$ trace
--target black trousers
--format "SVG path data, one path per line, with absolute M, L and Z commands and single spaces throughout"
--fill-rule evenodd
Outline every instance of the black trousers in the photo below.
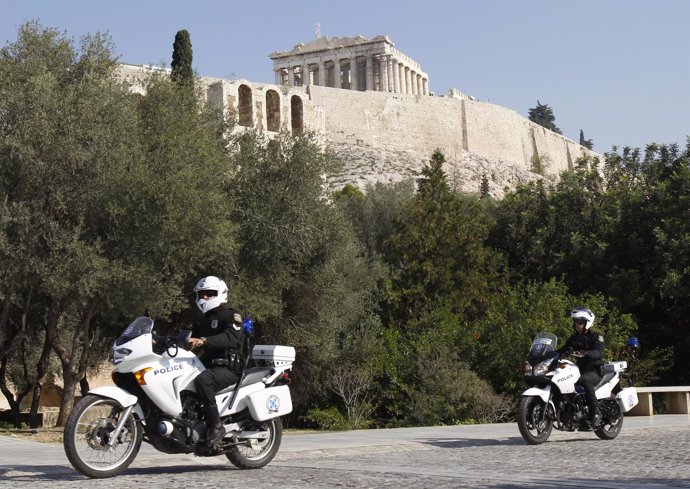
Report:
M 596 397 L 595 390 L 596 385 L 602 380 L 597 371 L 593 370 L 583 370 L 580 377 L 576 383 L 580 385 L 584 388 L 585 396 L 589 410 L 590 418 L 594 417 L 595 410 L 598 402 Z
M 214 367 L 203 371 L 200 375 L 195 378 L 194 383 L 197 394 L 202 403 L 208 406 L 215 405 L 215 393 L 238 381 L 238 375 L 232 372 L 227 367 Z

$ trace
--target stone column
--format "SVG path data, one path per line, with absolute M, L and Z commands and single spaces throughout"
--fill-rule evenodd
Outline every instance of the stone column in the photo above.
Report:
M 389 60 L 388 56 L 381 56 L 379 59 L 379 70 L 380 86 L 380 90 L 384 92 L 389 92 L 388 68 Z
M 404 67 L 405 77 L 405 92 L 406 94 L 410 94 L 412 93 L 411 88 L 411 72 L 409 68 L 408 67 Z
M 387 92 L 394 92 L 394 83 L 392 69 L 393 62 L 390 56 L 387 55 L 385 65 L 386 66 L 385 75 L 387 82 Z
M 326 75 L 325 62 L 323 61 L 319 61 L 318 64 L 318 82 L 314 83 L 320 86 L 326 86 Z
M 283 68 L 274 70 L 275 74 L 275 84 L 278 85 L 282 85 L 282 69 Z
M 359 90 L 358 82 L 357 59 L 354 55 L 350 59 L 350 68 L 351 90 Z
M 428 78 L 424 78 L 423 81 L 423 87 L 424 95 L 428 96 L 429 94 L 428 82 Z
M 372 56 L 368 56 L 365 58 L 366 66 L 366 90 L 374 90 L 373 62 Z
M 288 68 L 288 85 L 292 87 L 293 86 L 295 86 L 295 68 L 291 66 L 291 67 Z
M 406 87 L 405 76 L 405 69 L 404 64 L 400 63 L 398 69 L 399 67 L 400 88 L 400 93 L 405 94 L 407 93 Z
M 417 95 L 417 73 L 411 69 L 410 74 L 411 92 L 413 95 Z
M 422 77 L 423 76 L 419 75 L 417 77 L 417 91 L 418 95 L 423 95 L 423 88 L 422 81 Z
M 307 62 L 305 61 L 302 66 L 302 86 L 306 86 L 310 84 L 310 75 L 309 66 Z
M 336 57 L 333 62 L 334 64 L 334 87 L 337 88 L 342 88 L 341 64 L 341 60 Z
M 401 93 L 400 86 L 400 73 L 398 61 L 393 58 L 391 68 L 392 72 L 393 86 L 393 92 L 397 93 Z

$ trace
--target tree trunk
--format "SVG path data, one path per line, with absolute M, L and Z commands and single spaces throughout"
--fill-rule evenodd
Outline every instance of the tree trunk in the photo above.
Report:
M 20 391 L 15 388 L 16 392 L 13 394 L 6 381 L 7 369 L 7 364 L 9 359 L 9 355 L 21 342 L 25 334 L 26 325 L 25 314 L 18 329 L 13 330 L 10 318 L 11 303 L 8 295 L 3 303 L 2 313 L 0 315 L 0 327 L 4 334 L 4 341 L 1 346 L 0 355 L 1 360 L 0 365 L 0 389 L 7 399 L 12 415 L 13 423 L 16 428 L 21 428 L 20 411 L 21 402 L 31 389 L 27 384 L 24 389 Z M 30 289 L 27 299 L 27 310 L 30 303 L 32 294 Z
M 57 300 L 53 299 L 49 308 L 46 329 L 53 349 L 58 356 L 62 364 L 64 388 L 57 419 L 56 426 L 64 426 L 68 416 L 73 406 L 76 388 L 86 373 L 87 363 L 93 339 L 93 329 L 92 320 L 100 306 L 101 301 L 94 297 L 89 301 L 84 315 L 75 326 L 71 341 L 71 348 L 69 352 L 62 343 L 59 332 L 59 324 L 65 320 L 66 316 L 65 309 Z
M 5 396 L 10 407 L 13 423 L 16 428 L 20 428 L 21 424 L 20 421 L 20 400 L 16 400 L 14 395 L 5 382 L 5 378 L 7 363 L 7 358 L 3 357 L 0 363 L 0 389 Z
M 63 375 L 64 387 L 61 400 L 60 407 L 56 423 L 57 428 L 65 425 L 68 416 L 74 404 L 74 397 L 78 381 L 74 375 Z
M 84 376 L 80 381 L 80 389 L 81 395 L 82 397 L 86 395 L 90 389 L 89 383 L 86 375 L 84 375 Z
M 37 365 L 36 382 L 34 382 L 32 403 L 29 415 L 29 425 L 31 428 L 35 428 L 39 427 L 38 416 L 38 410 L 40 406 L 40 398 L 43 384 L 48 371 L 52 349 L 47 332 L 44 338 L 44 344 L 41 356 Z

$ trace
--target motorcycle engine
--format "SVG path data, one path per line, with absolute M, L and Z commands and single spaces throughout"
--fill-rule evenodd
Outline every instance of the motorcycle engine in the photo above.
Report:
M 583 396 L 577 394 L 570 398 L 562 400 L 559 405 L 560 412 L 562 413 L 561 422 L 562 420 L 563 429 L 567 431 L 574 431 L 578 429 L 585 415 L 585 402 Z
M 165 415 L 156 415 L 148 417 L 145 429 L 152 444 L 160 451 L 167 453 L 188 453 L 193 451 L 193 446 L 203 439 L 206 431 L 206 423 L 200 419 L 200 404 L 192 392 L 183 391 L 181 395 L 182 407 L 182 414 L 178 417 L 172 417 Z

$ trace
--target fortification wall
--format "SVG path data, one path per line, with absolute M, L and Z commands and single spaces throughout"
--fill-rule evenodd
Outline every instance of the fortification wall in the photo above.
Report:
M 501 197 L 505 188 L 539 177 L 531 172 L 539 165 L 541 175 L 555 179 L 564 170 L 572 169 L 576 160 L 585 155 L 595 157 L 599 155 L 562 136 L 533 123 L 513 110 L 498 105 L 477 101 L 456 91 L 444 97 L 339 89 L 313 85 L 301 87 L 212 78 L 200 78 L 207 100 L 223 109 L 227 117 L 238 122 L 238 130 L 245 126 L 271 135 L 283 130 L 295 132 L 311 131 L 317 134 L 323 143 L 333 145 L 349 165 L 335 180 L 338 184 L 354 183 L 363 188 L 367 183 L 397 181 L 417 175 L 435 149 L 440 149 L 449 161 L 448 171 L 456 174 L 459 190 L 473 190 L 484 175 L 491 175 L 493 196 Z M 122 76 L 136 88 L 141 86 L 141 79 L 151 68 L 122 65 Z
M 337 143 L 366 145 L 390 151 L 409 150 L 431 154 L 438 147 L 450 159 L 460 158 L 465 150 L 487 158 L 511 161 L 529 171 L 538 157 L 546 175 L 558 176 L 563 170 L 572 169 L 574 160 L 584 155 L 599 156 L 568 139 L 530 121 L 511 109 L 483 102 L 445 97 L 427 97 L 369 92 L 345 91 L 311 85 L 308 89 L 310 98 L 307 104 L 315 118 L 306 121 L 307 125 Z
M 457 156 L 462 150 L 461 100 L 423 96 L 392 94 L 379 92 L 367 92 L 347 91 L 317 86 L 308 86 L 309 106 L 314 116 L 312 120 L 305 120 L 306 125 L 336 143 L 364 145 L 392 151 L 407 149 L 425 152 L 429 154 L 439 147 L 448 156 Z

